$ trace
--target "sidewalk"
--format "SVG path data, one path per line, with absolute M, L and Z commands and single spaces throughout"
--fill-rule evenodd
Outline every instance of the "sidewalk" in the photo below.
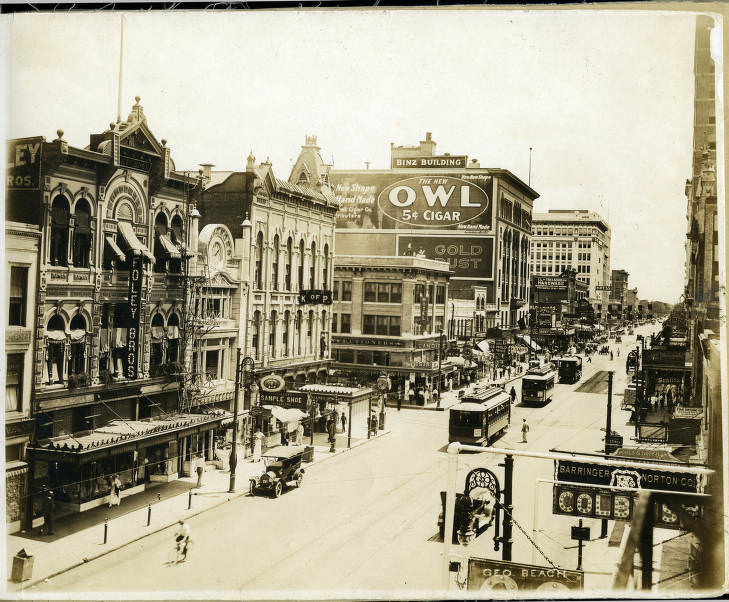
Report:
M 39 535 L 39 528 L 30 533 L 20 532 L 6 537 L 7 573 L 6 593 L 17 593 L 40 582 L 109 553 L 135 541 L 173 526 L 180 520 L 186 520 L 238 497 L 248 495 L 248 478 L 263 471 L 263 463 L 255 463 L 243 458 L 241 449 L 236 472 L 236 493 L 228 493 L 230 477 L 229 470 L 219 470 L 210 465 L 206 467 L 201 488 L 195 488 L 197 477 L 184 477 L 170 483 L 161 483 L 150 487 L 143 492 L 123 499 L 120 506 L 111 508 L 103 506 L 81 513 L 77 513 L 56 519 L 54 526 L 54 535 Z M 13 557 L 22 549 L 34 557 L 33 575 L 30 580 L 20 583 L 11 582 Z M 330 453 L 328 445 L 318 445 L 319 441 L 315 441 L 314 461 L 303 465 L 307 468 L 348 451 L 346 435 L 338 433 L 335 453 Z M 369 440 L 365 438 L 352 438 L 351 450 Z M 107 544 L 104 544 L 105 522 L 108 518 Z M 382 430 L 373 439 L 389 434 L 390 430 Z M 151 524 L 147 526 L 148 509 L 151 505 Z

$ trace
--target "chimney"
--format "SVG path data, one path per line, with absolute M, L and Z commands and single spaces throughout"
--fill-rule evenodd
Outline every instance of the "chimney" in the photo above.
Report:
M 203 173 L 202 174 L 205 181 L 210 182 L 212 169 L 215 165 L 210 163 L 205 163 L 203 164 L 199 164 L 202 168 Z
M 426 132 L 426 139 L 419 144 L 420 149 L 420 153 L 424 156 L 435 156 L 435 151 L 436 143 L 432 139 L 432 132 Z
M 480 163 L 477 158 L 472 158 L 470 163 L 469 163 L 467 167 L 470 168 L 481 168 Z

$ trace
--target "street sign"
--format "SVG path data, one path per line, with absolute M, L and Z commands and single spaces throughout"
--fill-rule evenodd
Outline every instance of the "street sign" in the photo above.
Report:
M 275 405 L 286 408 L 297 408 L 307 413 L 307 393 L 296 391 L 290 391 L 268 392 L 261 390 L 259 394 L 260 396 L 260 405 Z
M 664 490 L 697 493 L 698 489 L 697 477 L 693 474 L 680 472 L 677 468 L 666 464 L 665 469 L 649 468 L 635 468 L 628 466 L 614 466 L 595 464 L 573 460 L 557 460 L 557 480 L 590 485 L 600 485 L 617 486 L 651 490 Z
M 508 592 L 514 594 L 518 591 L 558 592 L 570 590 L 582 590 L 584 586 L 584 575 L 582 571 L 578 571 L 486 559 L 471 557 L 468 562 L 467 590 L 497 591 L 501 594 Z M 548 598 L 549 594 L 545 593 L 544 597 Z
M 579 541 L 590 541 L 590 527 L 585 527 L 571 526 L 571 539 Z
M 332 305 L 332 291 L 328 290 L 314 289 L 309 289 L 307 290 L 301 290 L 298 294 L 298 303 L 301 305 L 308 305 L 317 304 Z

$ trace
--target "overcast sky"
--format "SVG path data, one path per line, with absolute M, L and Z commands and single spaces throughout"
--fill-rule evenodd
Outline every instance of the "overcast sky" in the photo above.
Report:
M 506 168 L 527 181 L 530 146 L 534 147 L 531 184 L 541 195 L 534 209 L 581 208 L 599 211 L 612 227 L 612 268 L 625 268 L 640 297 L 675 302 L 683 289 L 685 222 L 684 182 L 691 175 L 694 16 L 688 13 L 444 10 L 281 12 L 126 13 L 125 21 L 122 118 L 126 118 L 137 94 L 155 136 L 167 139 L 178 170 L 211 161 L 218 169 L 241 170 L 251 148 L 259 162 L 270 156 L 276 176 L 286 178 L 306 134 L 317 134 L 323 157 L 340 169 L 389 167 L 389 143 L 415 145 L 431 131 L 439 153 L 466 154 L 479 159 L 482 167 Z M 87 146 L 90 133 L 102 132 L 117 115 L 120 13 L 66 14 L 3 15 L 10 32 L 6 137 L 42 135 L 51 141 L 60 127 L 71 145 Z

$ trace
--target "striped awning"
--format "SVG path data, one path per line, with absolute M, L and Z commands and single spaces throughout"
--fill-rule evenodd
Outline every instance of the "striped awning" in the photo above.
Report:
M 129 248 L 129 253 L 133 255 L 141 255 L 147 259 L 154 263 L 155 259 L 153 254 L 140 242 L 135 233 L 131 223 L 120 221 L 118 224 L 118 230 L 124 241 Z
M 160 234 L 159 239 L 166 253 L 172 258 L 177 259 L 181 258 L 180 252 L 167 235 Z
M 123 252 L 116 243 L 112 236 L 106 235 L 106 241 L 108 245 L 111 250 L 120 260 L 124 261 L 127 258 Z

